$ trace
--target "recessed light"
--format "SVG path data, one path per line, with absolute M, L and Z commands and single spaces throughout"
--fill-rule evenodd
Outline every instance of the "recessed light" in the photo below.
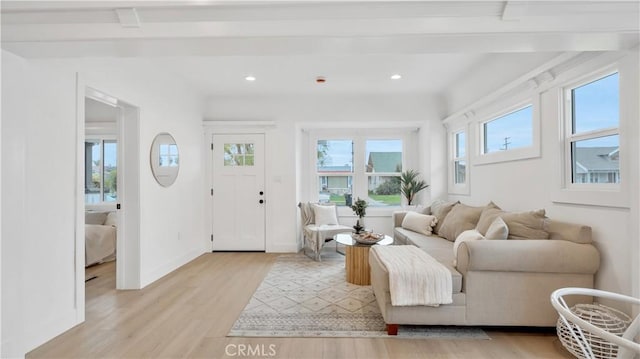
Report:
M 256 77 L 249 75 L 250 76 L 246 76 L 245 79 L 247 81 L 255 81 L 256 79 Z
M 402 78 L 403 77 L 399 74 L 393 74 L 390 78 L 393 80 L 397 80 Z

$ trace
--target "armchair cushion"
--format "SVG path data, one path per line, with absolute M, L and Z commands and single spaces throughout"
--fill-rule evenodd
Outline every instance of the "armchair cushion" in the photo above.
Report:
M 323 205 L 313 204 L 312 207 L 314 214 L 314 223 L 319 226 L 326 225 L 338 225 L 337 214 L 337 210 L 335 205 Z

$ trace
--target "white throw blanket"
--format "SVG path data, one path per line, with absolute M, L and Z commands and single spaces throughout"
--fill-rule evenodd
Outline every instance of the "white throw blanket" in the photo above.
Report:
M 378 257 L 389 273 L 389 283 L 392 306 L 407 306 L 420 305 L 435 306 L 452 303 L 452 279 L 450 271 L 442 264 L 417 247 L 409 245 L 401 246 L 374 246 L 370 249 L 375 251 Z

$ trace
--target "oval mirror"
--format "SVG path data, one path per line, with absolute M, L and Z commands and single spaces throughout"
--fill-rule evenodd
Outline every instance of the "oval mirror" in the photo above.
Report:
M 168 133 L 159 133 L 154 139 L 151 147 L 150 160 L 153 174 L 157 182 L 163 187 L 167 187 L 173 184 L 177 177 L 179 170 L 179 154 L 178 147 L 173 137 Z

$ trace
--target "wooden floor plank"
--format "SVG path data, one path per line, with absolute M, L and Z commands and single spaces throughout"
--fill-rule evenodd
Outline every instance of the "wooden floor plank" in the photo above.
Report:
M 263 357 L 300 359 L 311 358 L 369 358 L 373 359 L 414 358 L 571 358 L 551 332 L 516 329 L 485 329 L 493 340 L 465 340 L 374 338 L 255 338 L 225 337 L 229 330 L 274 262 L 277 255 L 260 253 L 209 253 L 201 256 L 170 274 L 139 291 L 115 291 L 115 261 L 87 268 L 86 277 L 98 276 L 86 283 L 86 322 L 57 337 L 28 353 L 27 358 L 218 358 Z

